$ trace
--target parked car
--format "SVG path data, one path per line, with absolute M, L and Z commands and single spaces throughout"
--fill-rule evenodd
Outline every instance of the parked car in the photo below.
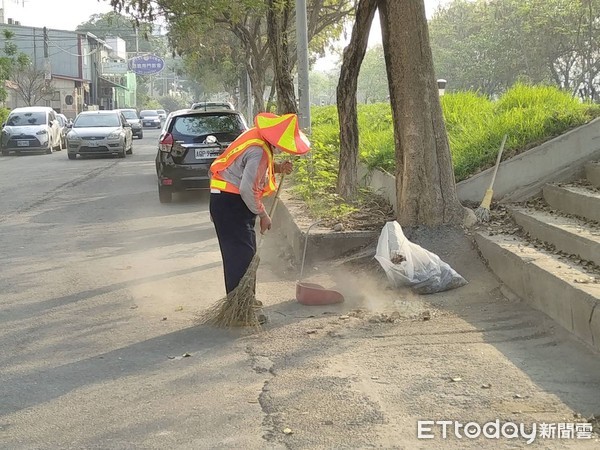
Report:
M 137 111 L 134 109 L 118 109 L 123 115 L 127 121 L 127 122 L 131 124 L 133 136 L 138 137 L 136 138 L 143 139 L 143 130 L 142 123 L 140 119 L 137 114 Z
M 161 121 L 165 121 L 167 117 L 167 113 L 166 110 L 162 109 L 158 109 L 157 112 Z
M 140 113 L 140 118 L 142 122 L 143 127 L 150 127 L 161 128 L 162 123 L 159 114 L 157 110 L 142 110 Z
M 72 160 L 76 159 L 77 155 L 116 155 L 121 158 L 125 158 L 126 154 L 132 154 L 132 127 L 118 110 L 104 111 L 88 111 L 80 113 L 75 119 L 67 136 L 68 150 L 68 158 Z
M 25 152 L 43 152 L 50 154 L 55 150 L 61 150 L 61 128 L 55 112 L 52 108 L 46 107 L 24 107 L 12 109 L 6 121 L 2 126 L 2 130 L 0 140 L 1 155 L 6 156 L 12 151 L 18 154 Z
M 234 105 L 229 102 L 197 102 L 192 104 L 191 109 L 214 110 L 220 110 L 224 109 L 235 110 Z
M 181 110 L 171 113 L 168 117 L 159 140 L 159 146 L 156 158 L 156 168 L 158 180 L 159 199 L 161 203 L 171 202 L 173 192 L 189 190 L 209 189 L 209 169 L 212 162 L 224 151 L 226 147 L 242 133 L 248 129 L 245 119 L 241 113 L 233 110 Z
M 61 127 L 61 148 L 65 148 L 67 147 L 66 140 L 66 136 L 69 130 L 69 129 L 68 125 L 71 123 L 67 117 L 63 114 L 58 113 L 56 115 Z

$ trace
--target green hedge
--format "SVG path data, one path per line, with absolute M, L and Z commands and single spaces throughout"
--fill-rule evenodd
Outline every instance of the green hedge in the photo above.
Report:
M 554 87 L 518 84 L 494 101 L 473 92 L 447 94 L 441 98 L 457 182 L 493 166 L 503 137 L 505 133 L 509 136 L 505 149 L 506 157 L 521 152 L 583 124 L 600 115 L 600 106 L 584 103 Z M 310 157 L 301 159 L 297 165 L 295 190 L 308 204 L 316 216 L 331 217 L 346 212 L 348 207 L 335 194 L 339 154 L 339 128 L 336 106 L 312 108 L 312 148 Z M 393 124 L 390 104 L 359 105 L 358 114 L 360 137 L 360 158 L 371 168 L 383 169 L 391 173 L 395 172 Z

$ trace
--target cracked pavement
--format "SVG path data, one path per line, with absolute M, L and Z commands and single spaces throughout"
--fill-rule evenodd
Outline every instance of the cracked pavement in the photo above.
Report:
M 125 159 L 91 159 L 68 161 L 64 151 L 49 155 L 0 158 L 0 448 L 21 449 L 150 449 L 469 448 L 511 448 L 524 446 L 524 440 L 417 439 L 417 419 L 532 422 L 571 422 L 600 414 L 600 358 L 545 317 L 510 296 L 480 262 L 469 242 L 455 235 L 452 246 L 430 237 L 425 244 L 471 281 L 465 288 L 421 298 L 408 292 L 387 290 L 377 276 L 354 267 L 332 268 L 323 263 L 309 271 L 310 279 L 342 290 L 347 302 L 329 307 L 304 307 L 294 301 L 297 272 L 282 257 L 282 244 L 276 233 L 268 234 L 259 274 L 258 296 L 271 320 L 262 331 L 214 329 L 196 324 L 199 314 L 224 294 L 219 248 L 207 212 L 207 195 L 195 193 L 178 196 L 172 205 L 158 203 L 154 165 L 156 132 L 148 131 L 144 140 L 134 142 L 134 155 Z M 533 448 L 599 448 L 597 437 L 589 440 L 563 439 L 535 441 Z M 378 321 L 378 314 L 395 312 L 396 321 Z

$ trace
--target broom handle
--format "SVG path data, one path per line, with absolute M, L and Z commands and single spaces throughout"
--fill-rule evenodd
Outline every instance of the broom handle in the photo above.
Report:
M 506 134 L 505 134 L 498 154 L 496 163 L 489 189 L 490 190 L 492 189 L 494 184 L 497 173 L 501 159 L 502 155 L 508 135 Z
M 269 215 L 272 219 L 272 217 L 274 213 L 275 212 L 279 197 L 280 191 L 286 174 L 282 173 L 280 180 L 273 203 L 271 206 L 269 213 Z
M 280 191 L 285 177 L 285 174 L 282 173 L 280 180 L 273 203 L 270 208 L 269 215 L 272 219 L 272 217 L 276 209 L 277 203 L 278 203 Z M 264 239 L 264 234 L 261 238 L 257 248 L 257 253 L 258 253 L 262 246 Z

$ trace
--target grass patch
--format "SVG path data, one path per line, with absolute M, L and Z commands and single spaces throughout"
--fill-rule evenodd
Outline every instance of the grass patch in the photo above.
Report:
M 517 84 L 495 102 L 474 92 L 448 94 L 442 97 L 442 104 L 453 160 L 456 180 L 461 181 L 481 171 L 493 166 L 504 134 L 508 134 L 504 159 L 519 153 L 583 124 L 600 115 L 600 106 L 583 103 L 554 87 Z M 347 204 L 335 194 L 339 155 L 339 128 L 336 106 L 312 108 L 312 147 L 311 154 L 298 160 L 294 177 L 294 192 L 304 200 L 315 217 L 324 218 L 342 218 L 351 216 L 370 202 L 371 193 L 363 190 L 356 204 Z M 395 152 L 391 108 L 389 104 L 359 105 L 358 114 L 360 137 L 360 158 L 370 168 L 382 169 L 391 173 L 395 172 Z

